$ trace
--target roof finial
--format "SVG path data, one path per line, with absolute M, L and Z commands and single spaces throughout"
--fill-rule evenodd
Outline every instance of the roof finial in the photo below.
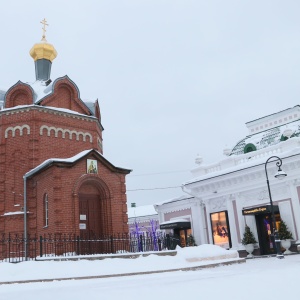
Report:
M 50 26 L 47 24 L 47 22 L 45 18 L 39 23 L 43 24 L 43 29 L 42 27 L 43 33 L 41 41 L 47 42 L 45 34 L 46 32 L 46 26 Z

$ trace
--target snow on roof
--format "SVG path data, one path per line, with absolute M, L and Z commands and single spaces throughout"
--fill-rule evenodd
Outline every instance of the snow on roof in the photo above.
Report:
M 190 195 L 186 194 L 184 195 L 183 195 L 167 200 L 157 203 L 154 205 L 158 205 L 158 206 L 169 203 L 174 202 L 190 199 L 192 199 L 196 198 Z
M 128 218 L 142 217 L 145 216 L 157 215 L 158 214 L 155 210 L 153 205 L 145 205 L 143 206 L 133 207 L 129 207 L 128 210 Z
M 72 114 L 76 114 L 82 116 L 88 117 L 95 118 L 94 116 L 89 116 L 85 114 L 82 114 L 72 110 L 63 108 L 52 107 L 46 106 L 41 106 L 44 108 L 50 109 L 54 110 L 68 113 Z
M 26 178 L 34 174 L 46 166 L 51 164 L 55 162 L 59 162 L 72 163 L 76 161 L 90 152 L 94 150 L 92 149 L 88 149 L 90 150 L 85 150 L 72 157 L 68 158 L 51 158 L 46 160 L 39 165 L 33 169 L 27 172 L 24 176 L 24 179 L 26 176 Z M 100 155 L 101 155 L 101 153 L 97 151 Z
M 98 151 L 94 149 L 88 149 L 90 150 L 85 150 L 81 152 L 76 155 L 69 158 L 51 158 L 46 160 L 36 167 L 27 172 L 27 173 L 22 177 L 27 178 L 31 176 L 39 171 L 45 167 L 52 164 L 53 163 L 61 162 L 66 163 L 73 163 L 86 155 L 91 152 L 94 151 L 101 156 L 109 163 L 112 165 L 109 161 L 105 159 L 103 155 Z M 129 170 L 131 171 L 132 170 L 118 167 L 118 169 Z
M 51 110 L 60 111 L 58 112 L 63 112 L 71 114 L 75 114 L 79 116 L 82 116 L 96 119 L 96 117 L 95 116 L 91 116 L 84 114 L 82 114 L 72 110 L 63 108 L 59 108 L 50 106 L 41 106 L 33 104 L 31 105 L 20 105 L 9 108 L 5 108 L 0 111 L 8 111 L 12 110 L 25 108 L 32 107 L 39 108 L 43 108 Z
M 34 92 L 34 103 L 35 103 L 42 99 L 48 95 L 51 94 L 52 90 L 52 88 L 53 82 L 52 82 L 48 85 L 46 85 L 44 81 L 41 81 L 37 80 L 33 83 L 29 84 L 32 88 Z
M 164 225 L 176 223 L 183 223 L 190 222 L 190 221 L 189 219 L 179 218 L 178 219 L 174 219 L 160 223 L 160 225 Z

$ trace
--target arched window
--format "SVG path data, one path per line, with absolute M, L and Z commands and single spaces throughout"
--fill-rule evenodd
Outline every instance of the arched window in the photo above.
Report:
M 256 146 L 254 144 L 250 143 L 248 143 L 244 148 L 244 153 L 248 153 L 254 151 L 256 151 Z
M 49 215 L 48 199 L 48 195 L 46 194 L 44 195 L 43 204 L 43 221 L 44 227 L 48 227 Z

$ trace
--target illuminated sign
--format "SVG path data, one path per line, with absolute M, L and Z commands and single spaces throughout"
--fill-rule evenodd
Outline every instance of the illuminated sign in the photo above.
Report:
M 166 224 L 162 224 L 160 225 L 160 229 L 175 229 L 179 228 L 180 229 L 190 229 L 191 227 L 191 223 L 187 221 L 185 222 L 178 222 L 174 221 L 174 222 Z
M 271 206 L 272 205 L 267 205 L 259 207 L 254 207 L 246 209 L 243 209 L 242 212 L 243 215 L 254 215 L 265 214 L 272 213 Z M 274 207 L 273 205 L 274 210 L 274 214 L 275 213 L 279 212 L 279 209 L 277 205 L 275 205 Z

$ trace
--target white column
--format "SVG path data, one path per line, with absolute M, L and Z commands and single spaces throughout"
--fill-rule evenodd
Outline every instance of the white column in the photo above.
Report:
M 200 201 L 192 204 L 191 207 L 192 219 L 193 235 L 195 239 L 196 244 L 199 245 L 204 244 L 206 243 L 205 232 L 204 234 L 205 221 L 203 213 L 203 206 Z
M 291 197 L 291 201 L 293 209 L 297 236 L 294 236 L 295 239 L 297 239 L 297 243 L 300 243 L 300 204 L 297 191 L 297 186 L 299 186 L 300 185 L 300 181 L 299 180 L 295 180 L 294 182 L 289 181 L 288 185 L 290 189 Z
M 257 242 L 258 240 L 258 231 L 257 229 L 255 215 L 251 215 L 245 216 L 242 214 L 242 210 L 243 210 L 245 206 L 249 206 L 249 203 L 246 202 L 244 196 L 240 193 L 236 193 L 235 196 L 237 211 L 238 224 L 236 225 L 239 226 L 240 236 L 237 238 L 241 241 L 239 243 L 239 247 L 240 251 L 245 249 L 241 242 L 242 238 L 243 240 L 243 235 L 245 231 L 245 226 L 248 225 L 253 234 Z
M 211 210 L 211 206 L 209 200 L 208 200 L 203 203 L 205 203 L 206 211 L 207 227 L 208 239 L 207 243 L 209 244 L 213 244 L 212 230 L 210 216 Z M 204 217 L 204 213 L 203 211 L 203 215 Z
M 235 221 L 235 217 L 233 208 L 232 199 L 230 196 L 227 196 L 226 199 L 227 204 L 228 216 L 230 229 L 232 248 L 230 249 L 236 249 L 236 251 L 239 247 L 237 235 L 237 231 L 236 227 L 237 225 Z

